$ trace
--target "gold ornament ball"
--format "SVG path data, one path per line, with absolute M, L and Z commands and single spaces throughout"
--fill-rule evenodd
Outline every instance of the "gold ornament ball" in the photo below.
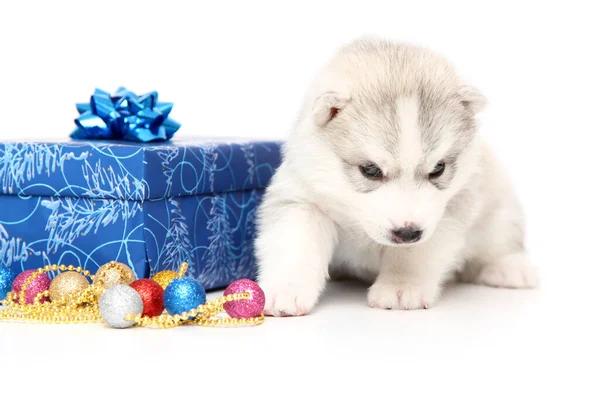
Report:
M 79 292 L 85 289 L 89 286 L 87 279 L 82 275 L 73 271 L 59 273 L 51 282 L 49 289 L 49 294 L 50 300 L 54 302 L 59 300 L 65 296 Z
M 164 289 L 175 279 L 180 277 L 178 273 L 174 271 L 168 270 L 163 270 L 165 271 L 161 271 L 154 275 L 151 279 L 156 282 Z
M 123 284 L 128 285 L 136 280 L 135 275 L 132 269 L 124 263 L 116 262 L 111 262 L 104 265 L 99 268 L 94 277 L 94 283 L 98 283 L 101 278 L 104 287 L 107 288 L 116 284 Z

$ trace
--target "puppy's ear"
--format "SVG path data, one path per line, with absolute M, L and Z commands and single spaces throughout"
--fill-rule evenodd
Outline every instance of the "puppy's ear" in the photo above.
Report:
M 459 88 L 459 95 L 461 102 L 465 107 L 471 111 L 476 114 L 484 110 L 488 103 L 486 97 L 477 89 L 471 86 L 466 85 Z
M 328 124 L 332 120 L 337 117 L 339 113 L 343 110 L 350 101 L 349 97 L 340 94 L 336 92 L 327 92 L 317 97 L 313 107 L 313 116 L 317 126 L 322 127 Z

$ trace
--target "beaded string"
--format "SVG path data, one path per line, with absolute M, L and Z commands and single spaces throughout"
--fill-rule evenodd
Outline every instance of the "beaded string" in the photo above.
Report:
M 13 320 L 43 323 L 89 323 L 102 321 L 98 306 L 98 299 L 104 291 L 104 278 L 107 271 L 115 269 L 124 277 L 124 273 L 116 262 L 110 262 L 108 267 L 96 276 L 81 267 L 58 265 L 53 264 L 38 269 L 28 277 L 20 289 L 19 293 L 8 292 L 5 300 L 0 302 L 8 308 L 0 311 L 0 320 Z M 200 326 L 215 327 L 234 325 L 261 325 L 264 321 L 264 314 L 254 318 L 216 318 L 224 309 L 224 304 L 230 301 L 246 300 L 251 298 L 251 293 L 243 292 L 220 297 L 181 314 L 169 315 L 164 311 L 162 315 L 155 317 L 149 317 L 139 314 L 126 316 L 126 320 L 133 320 L 137 326 L 148 327 L 169 328 L 189 323 L 194 323 Z M 54 302 L 41 302 L 42 298 L 50 296 L 47 290 L 36 295 L 32 304 L 25 304 L 25 293 L 30 284 L 40 275 L 52 271 L 74 271 L 83 275 L 94 283 L 79 292 L 66 295 Z M 176 276 L 183 277 L 189 265 L 184 262 L 180 266 Z
M 187 271 L 189 266 L 187 262 L 182 262 L 177 272 L 177 276 L 180 278 L 183 278 Z
M 240 300 L 246 300 L 251 298 L 250 292 L 242 292 L 225 296 L 218 298 L 196 308 L 182 314 L 170 315 L 165 314 L 155 317 L 140 316 L 141 314 L 126 316 L 126 320 L 133 320 L 138 325 L 143 327 L 150 326 L 162 328 L 170 328 L 190 322 L 189 317 L 194 318 L 193 323 L 202 326 L 245 325 L 258 325 L 264 322 L 264 315 L 253 318 L 214 318 L 223 311 L 223 306 L 226 302 Z
M 20 289 L 19 293 L 9 292 L 4 302 L 8 309 L 0 311 L 0 320 L 20 320 L 49 323 L 66 323 L 97 322 L 102 320 L 98 310 L 97 300 L 103 291 L 103 282 L 106 271 L 102 271 L 98 277 L 79 267 L 61 265 L 59 266 L 54 264 L 38 269 L 28 277 Z M 50 271 L 74 271 L 83 275 L 96 283 L 79 292 L 67 295 L 54 302 L 47 302 L 41 303 L 41 299 L 49 296 L 49 292 L 45 291 L 37 294 L 32 304 L 25 304 L 25 294 L 29 285 L 39 276 Z M 110 262 L 107 270 L 117 269 L 123 277 L 123 273 L 116 263 Z

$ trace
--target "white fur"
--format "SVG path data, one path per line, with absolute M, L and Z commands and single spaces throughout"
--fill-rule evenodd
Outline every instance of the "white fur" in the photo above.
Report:
M 416 168 L 419 162 L 422 151 L 421 134 L 418 122 L 419 114 L 419 106 L 416 98 L 412 96 L 410 97 L 403 97 L 399 99 L 396 104 L 397 110 L 397 118 L 400 132 L 403 132 L 399 140 L 398 159 L 402 161 L 402 165 L 405 169 Z
M 537 286 L 537 277 L 524 252 L 524 223 L 518 202 L 500 166 L 489 149 L 475 134 L 474 115 L 484 107 L 485 100 L 479 92 L 463 83 L 444 59 L 424 49 L 375 40 L 365 40 L 348 45 L 327 65 L 308 92 L 296 126 L 286 145 L 283 163 L 276 173 L 261 205 L 256 248 L 259 265 L 259 282 L 267 296 L 266 312 L 273 315 L 302 315 L 313 310 L 330 274 L 342 274 L 373 282 L 368 292 L 368 305 L 392 309 L 428 308 L 436 301 L 445 282 L 456 273 L 464 280 L 494 286 L 518 288 Z M 410 245 L 396 244 L 390 240 L 390 231 L 412 224 L 423 229 L 422 240 Z M 358 167 L 366 162 L 377 163 L 385 177 L 380 181 L 370 181 L 360 174 Z M 444 156 L 454 167 L 434 185 L 428 174 Z M 329 121 L 331 107 L 340 109 L 338 116 Z

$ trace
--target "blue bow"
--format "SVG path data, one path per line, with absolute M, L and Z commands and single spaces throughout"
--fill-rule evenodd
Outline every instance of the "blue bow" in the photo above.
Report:
M 89 103 L 77 103 L 77 109 L 80 115 L 75 121 L 78 128 L 71 133 L 71 137 L 77 139 L 107 139 L 146 142 L 171 139 L 181 125 L 168 117 L 173 107 L 173 103 L 164 103 L 158 102 L 158 93 L 155 91 L 139 96 L 121 86 L 112 97 L 108 92 L 96 89 Z

